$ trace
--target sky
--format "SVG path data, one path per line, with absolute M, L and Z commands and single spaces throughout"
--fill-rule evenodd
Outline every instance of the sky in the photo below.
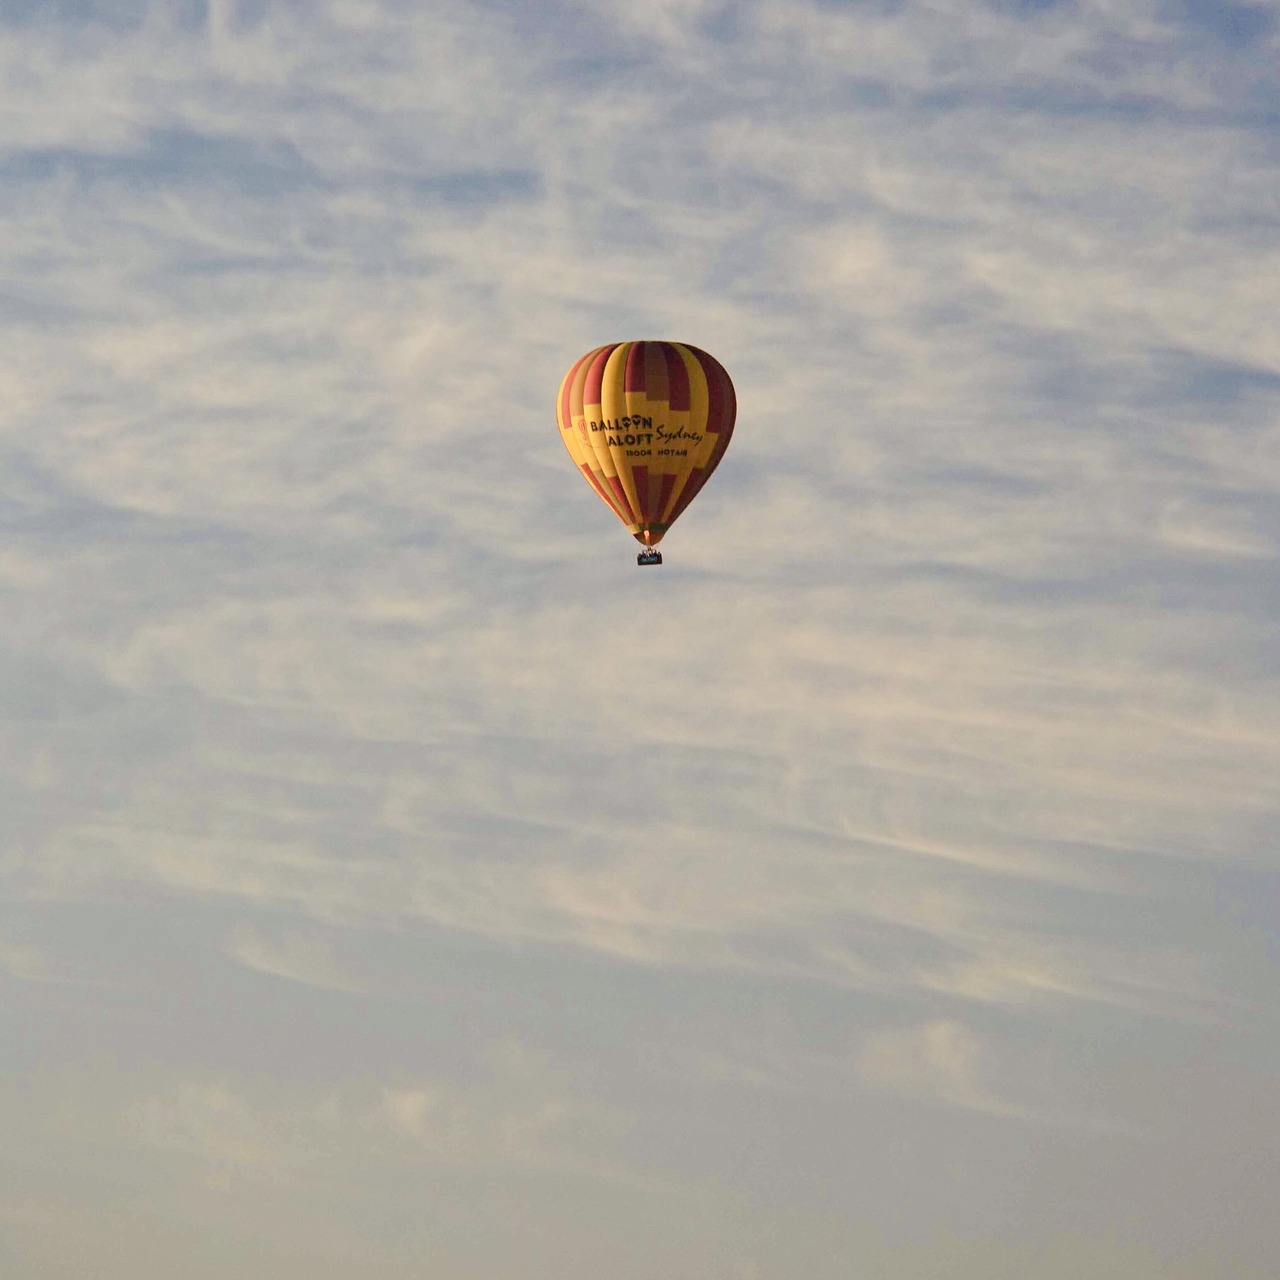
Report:
M 33 1279 L 590 1280 L 1260 1280 L 1280 1256 L 1280 629 L 1280 3 L 1149 0 L 498 0 L 2 0 L 0 44 L 0 1271 Z M 594 345 L 639 337 L 691 341 L 719 358 L 737 385 L 739 422 L 722 467 L 663 543 L 664 567 L 637 571 L 634 542 L 576 474 L 558 439 L 553 401 L 564 370 Z

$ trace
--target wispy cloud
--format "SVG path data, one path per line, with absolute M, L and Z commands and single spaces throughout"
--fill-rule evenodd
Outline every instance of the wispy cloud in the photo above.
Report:
M 971 1028 L 950 1019 L 937 1019 L 915 1025 L 886 1027 L 865 1037 L 856 1053 L 856 1071 L 863 1082 L 876 1090 L 946 1107 L 1085 1134 L 1138 1136 L 1138 1129 L 1130 1122 L 1065 1110 L 1047 1086 L 1048 1076 L 1039 1080 L 1038 1098 L 1014 1097 L 1007 1092 L 1010 1076 L 1016 1077 L 993 1044 L 987 1042 Z
M 544 1061 L 514 1040 L 493 1045 L 471 1081 L 464 1085 L 446 1078 L 376 1083 L 338 1093 L 312 1090 L 287 1097 L 268 1091 L 234 1088 L 224 1080 L 188 1080 L 129 1105 L 123 1114 L 126 1126 L 145 1146 L 197 1161 L 212 1186 L 226 1189 L 243 1180 L 282 1182 L 312 1180 L 334 1166 L 375 1161 L 480 1168 L 495 1164 L 513 1169 L 536 1168 L 575 1176 L 628 1178 L 616 1152 L 632 1121 L 624 1113 L 599 1101 L 574 1095 Z
M 244 1100 L 223 1084 L 192 1084 L 183 1085 L 173 1096 L 152 1098 L 135 1106 L 129 1117 L 143 1140 L 150 1145 L 197 1158 L 208 1164 L 213 1185 L 225 1185 L 230 1176 L 272 1176 L 298 1151 L 279 1142 L 263 1121 Z
M 868 1038 L 859 1057 L 858 1068 L 864 1079 L 880 1087 L 979 1110 L 1006 1111 L 1007 1107 L 986 1093 L 981 1078 L 981 1046 L 975 1037 L 959 1024 L 947 1021 L 936 1021 L 913 1028 L 880 1032 Z
M 334 955 L 331 947 L 323 938 L 296 931 L 289 931 L 278 937 L 265 936 L 246 924 L 234 929 L 228 948 L 231 957 L 248 968 L 303 984 L 336 991 L 357 992 L 363 989 L 360 983 L 345 971 Z
M 49 981 L 53 976 L 48 957 L 40 948 L 29 944 L 10 940 L 0 935 L 0 970 L 12 977 L 27 981 Z

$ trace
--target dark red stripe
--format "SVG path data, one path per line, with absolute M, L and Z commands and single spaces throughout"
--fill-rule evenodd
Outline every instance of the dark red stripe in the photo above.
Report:
M 643 341 L 634 342 L 628 353 L 624 379 L 624 393 L 644 393 L 646 389 L 646 349 L 649 344 Z
M 684 511 L 704 486 L 720 462 L 730 442 L 736 419 L 736 395 L 732 382 L 723 366 L 706 352 L 689 347 L 707 378 L 708 390 L 708 412 L 707 429 L 715 437 L 707 463 L 690 474 L 667 520 L 669 525 Z
M 667 366 L 664 351 L 665 344 L 658 342 L 645 342 L 644 380 L 645 394 L 650 401 L 666 401 L 668 394 Z
M 613 497 L 597 480 L 589 466 L 582 464 L 580 468 L 585 477 L 594 489 L 616 514 L 622 516 Z
M 632 471 L 632 478 L 636 490 L 639 507 L 639 519 L 642 523 L 646 523 L 657 518 L 651 509 L 649 478 L 649 468 L 645 466 L 633 466 Z
M 718 466 L 727 448 L 732 431 L 731 427 L 720 432 L 710 457 L 706 465 L 695 470 L 691 475 L 668 522 L 673 521 L 678 513 L 683 511 L 696 496 Z
M 674 522 L 690 503 L 704 483 L 709 473 L 706 468 L 696 468 L 689 476 L 673 509 L 667 518 L 668 525 Z
M 722 424 L 720 429 L 721 439 L 717 446 L 718 453 L 722 453 L 727 447 L 735 426 L 737 405 L 735 388 L 726 370 L 717 364 L 723 382 L 724 400 L 722 411 Z
M 602 397 L 601 393 L 603 374 L 607 361 L 618 344 L 610 344 L 601 348 L 595 357 L 588 372 L 583 391 L 583 405 L 600 404 Z
M 695 351 L 707 382 L 708 392 L 708 406 L 707 429 L 709 433 L 718 434 L 723 424 L 725 401 L 724 384 L 719 367 L 713 367 L 712 363 L 705 353 Z
M 581 356 L 571 367 L 563 382 L 557 405 L 557 414 L 558 422 L 562 429 L 568 430 L 572 424 L 571 398 L 573 378 L 581 362 Z
M 634 522 L 634 516 L 631 510 L 630 502 L 619 477 L 615 476 L 605 478 L 618 500 L 619 509 L 623 519 L 629 524 Z
M 592 353 L 589 352 L 575 362 L 565 380 L 559 408 L 559 420 L 563 429 L 568 430 L 572 427 L 572 397 L 574 381 L 583 363 L 590 358 Z
M 663 342 L 661 346 L 665 360 L 669 393 L 668 399 L 672 411 L 688 411 L 691 403 L 688 373 L 679 350 L 672 344 Z
M 654 515 L 654 520 L 661 520 L 671 497 L 676 479 L 675 474 L 666 474 L 662 478 L 659 496 Z
M 706 427 L 710 433 L 717 434 L 723 429 L 727 421 L 731 429 L 734 408 L 732 385 L 725 370 L 713 357 L 698 348 L 690 347 L 690 351 L 698 361 L 706 380 L 708 391 L 708 414 Z

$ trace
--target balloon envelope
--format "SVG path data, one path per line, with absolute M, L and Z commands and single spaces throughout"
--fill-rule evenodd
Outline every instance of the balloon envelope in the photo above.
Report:
M 653 547 L 688 505 L 717 466 L 728 445 L 736 416 L 736 397 L 729 375 L 711 355 L 687 344 L 662 341 L 639 341 L 610 344 L 593 349 L 573 364 L 561 384 L 557 405 L 561 439 L 586 480 L 640 542 Z

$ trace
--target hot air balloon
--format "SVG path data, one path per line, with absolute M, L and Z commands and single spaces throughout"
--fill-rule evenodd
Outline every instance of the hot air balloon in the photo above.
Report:
M 711 355 L 687 344 L 662 341 L 636 341 L 610 344 L 593 349 L 574 363 L 561 384 L 556 408 L 560 432 L 568 452 L 588 483 L 646 549 L 637 557 L 638 564 L 662 564 L 656 545 L 716 469 L 730 441 L 736 414 L 736 397 L 729 375 Z

